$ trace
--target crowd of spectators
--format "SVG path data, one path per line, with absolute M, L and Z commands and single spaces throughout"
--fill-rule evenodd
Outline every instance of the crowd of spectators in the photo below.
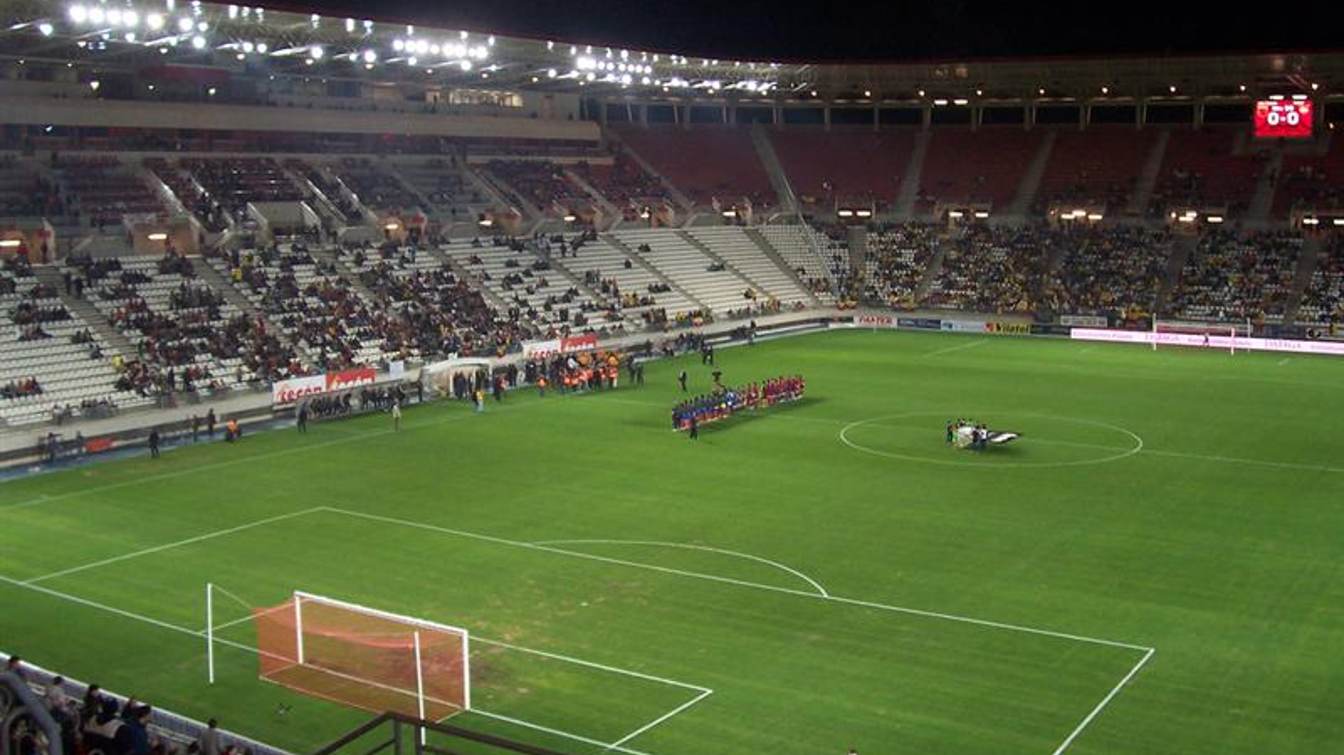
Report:
M 915 290 L 938 247 L 937 226 L 910 222 L 872 228 L 867 237 L 866 278 L 864 285 L 865 298 L 899 306 L 912 307 Z
M 975 225 L 966 228 L 950 241 L 940 269 L 923 302 L 932 307 L 1000 313 L 1024 313 L 1033 310 L 1035 292 L 1046 264 L 1060 239 L 1042 226 L 1002 227 Z
M 1302 236 L 1291 232 L 1251 232 L 1243 234 L 1235 231 L 1213 230 L 1203 236 L 1182 270 L 1180 280 L 1166 305 L 1170 313 L 1188 319 L 1242 320 L 1247 318 L 1258 321 L 1283 315 L 1292 288 L 1297 262 L 1303 243 Z
M 1319 260 L 1305 291 L 1298 312 L 1297 321 L 1330 326 L 1333 331 L 1340 322 L 1344 322 L 1344 233 L 1333 233 L 1326 241 L 1326 248 Z
M 1098 314 L 1140 311 L 1153 313 L 1170 254 L 1171 233 L 1166 230 L 1155 231 L 1142 228 L 1116 226 L 1103 228 L 1067 228 L 1051 231 L 1066 247 L 1063 257 L 1042 286 L 1039 308 L 1047 311 L 1066 314 Z

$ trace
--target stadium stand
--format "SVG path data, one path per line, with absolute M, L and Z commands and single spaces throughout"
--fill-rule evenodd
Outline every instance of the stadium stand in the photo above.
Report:
M 1207 128 L 1200 130 L 1178 129 L 1171 132 L 1153 198 L 1152 211 L 1156 215 L 1179 208 L 1208 209 L 1224 209 L 1228 214 L 1239 215 L 1245 212 L 1255 192 L 1257 181 L 1265 169 L 1263 157 L 1253 152 L 1246 129 Z
M 1131 127 L 1109 126 L 1095 126 L 1084 131 L 1058 130 L 1036 197 L 1036 206 L 1039 213 L 1056 203 L 1104 206 L 1108 212 L 1118 212 L 1124 209 L 1130 194 L 1134 191 L 1139 172 L 1156 141 L 1156 132 L 1152 129 L 1137 131 Z
M 593 187 L 622 212 L 625 220 L 637 220 L 640 207 L 666 203 L 671 201 L 668 191 L 657 178 L 645 172 L 639 164 L 623 153 L 617 153 L 611 166 L 580 162 L 571 169 Z
M 420 200 L 404 187 L 399 180 L 369 158 L 348 157 L 332 164 L 331 170 L 356 197 L 359 202 L 372 209 L 390 212 L 396 214 L 407 213 L 419 207 Z
M 854 202 L 872 202 L 879 210 L 888 208 L 894 203 L 901 181 L 907 170 L 914 148 L 914 130 L 875 132 L 869 129 L 802 130 L 777 130 L 770 133 L 771 141 L 796 195 L 805 206 L 825 203 L 837 199 Z
M 592 201 L 583 190 L 568 180 L 561 167 L 551 161 L 491 160 L 487 167 L 492 174 L 522 206 L 534 206 L 546 213 L 556 209 L 573 210 L 591 206 Z
M 151 400 L 133 391 L 116 389 L 118 377 L 112 366 L 114 353 L 103 339 L 89 330 L 88 324 L 69 311 L 50 285 L 40 283 L 27 263 L 17 259 L 6 259 L 0 269 L 0 311 L 5 316 L 0 333 L 0 421 L 7 425 L 23 425 L 76 416 L 97 416 L 124 408 L 151 404 Z
M 611 235 L 635 251 L 651 266 L 665 276 L 671 284 L 682 289 L 716 315 L 739 313 L 766 304 L 757 300 L 756 287 L 748 280 L 707 255 L 689 239 L 674 231 L 659 229 L 632 231 L 619 230 Z
M 922 168 L 918 210 L 927 210 L 937 203 L 988 205 L 997 211 L 1005 208 L 1015 197 L 1022 177 L 1040 147 L 1042 137 L 1039 131 L 1028 132 L 1018 127 L 991 127 L 974 130 L 950 127 L 938 129 L 932 132 Z
M 698 205 L 707 207 L 716 197 L 722 204 L 731 204 L 742 198 L 750 199 L 755 210 L 772 206 L 776 201 L 769 177 L 757 156 L 749 134 L 743 130 L 650 128 L 619 130 L 621 139 Z
M 535 334 L 567 333 L 571 330 L 597 329 L 614 319 L 607 309 L 579 289 L 579 285 L 563 271 L 555 268 L 547 258 L 533 250 L 549 248 L 550 240 L 527 242 L 496 237 L 488 242 L 456 241 L 440 248 L 463 268 L 483 287 L 507 305 L 504 322 L 513 323 Z
M 1048 311 L 1070 314 L 1101 314 L 1132 311 L 1154 312 L 1170 253 L 1170 231 L 1123 227 L 1098 228 L 1066 229 L 1054 232 L 1066 249 L 1057 267 L 1048 276 L 1041 293 L 1041 306 Z
M 906 223 L 880 228 L 868 234 L 868 253 L 865 259 L 864 294 L 866 299 L 910 308 L 917 287 L 936 251 L 938 230 L 935 226 L 919 223 Z
M 1275 218 L 1286 218 L 1294 210 L 1323 212 L 1344 210 L 1344 184 L 1340 181 L 1344 173 L 1344 139 L 1332 138 L 1327 152 L 1323 155 L 1288 154 L 1284 156 L 1280 171 L 1277 177 L 1273 213 Z
M 1016 228 L 978 226 L 969 227 L 952 239 L 941 266 L 921 304 L 942 309 L 968 309 L 981 312 L 1006 313 L 1010 312 L 1025 313 L 1032 311 L 1036 305 L 1035 292 L 1047 262 L 1054 254 L 1061 239 L 1047 230 L 1033 226 Z
M 234 346 L 222 337 L 228 322 L 243 313 L 197 277 L 190 259 L 171 253 L 163 257 L 128 257 L 107 259 L 73 258 L 65 260 L 65 271 L 88 280 L 88 298 L 111 325 L 125 334 L 136 347 L 139 359 L 128 363 L 122 378 L 145 396 L 182 389 L 187 393 L 207 389 L 213 392 L 246 387 L 246 380 L 258 378 L 244 369 Z
M 1335 233 L 1330 237 L 1305 290 L 1297 314 L 1297 322 L 1310 325 L 1337 326 L 1344 318 L 1344 234 Z
M 619 304 L 628 319 L 639 318 L 652 325 L 673 321 L 699 309 L 699 305 L 672 287 L 664 277 L 643 264 L 610 234 L 602 234 L 576 251 L 572 258 L 561 257 L 557 262 L 576 274 L 581 275 L 589 285 Z
M 431 359 L 456 354 L 468 355 L 506 350 L 526 334 L 518 323 L 501 321 L 479 291 L 473 289 L 440 257 L 409 247 L 386 244 L 376 249 L 343 250 L 338 254 L 341 260 L 376 297 L 370 328 L 381 340 L 379 346 L 384 360 Z
M 685 230 L 687 234 L 722 260 L 730 267 L 754 285 L 757 293 L 774 300 L 784 307 L 804 306 L 811 303 L 807 291 L 791 276 L 772 261 L 763 248 L 756 243 L 743 227 L 698 227 Z
M 1214 230 L 1204 235 L 1182 270 L 1179 283 L 1167 308 L 1178 317 L 1191 320 L 1279 321 L 1283 315 L 1292 286 L 1297 262 L 1303 243 L 1302 236 L 1289 232 L 1251 232 L 1243 235 L 1232 231 Z
M 793 271 L 823 303 L 832 303 L 834 298 L 835 280 L 846 278 L 849 265 L 847 250 L 831 251 L 829 238 L 807 225 L 766 225 L 759 229 L 762 236 Z
M 32 164 L 15 156 L 0 156 L 0 217 L 56 217 L 66 215 L 67 203 L 55 184 L 41 176 Z
M 166 213 L 167 209 L 141 179 L 126 168 L 119 160 L 112 156 L 78 157 L 66 156 L 60 163 L 58 174 L 61 182 L 68 190 L 71 210 L 80 216 L 81 224 L 91 226 L 118 225 L 126 215 L 157 216 Z
M 476 187 L 472 185 L 459 164 L 452 158 L 433 157 L 425 160 L 416 160 L 397 164 L 398 168 L 410 184 L 431 203 L 431 209 L 440 213 L 446 213 L 452 218 L 470 218 L 475 207 L 485 204 L 485 200 Z

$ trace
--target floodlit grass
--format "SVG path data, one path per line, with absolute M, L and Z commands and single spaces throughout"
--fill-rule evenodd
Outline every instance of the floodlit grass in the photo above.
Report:
M 844 331 L 719 351 L 727 382 L 800 372 L 809 380 L 805 402 L 707 427 L 696 444 L 669 430 L 675 371 L 686 365 L 696 389 L 707 390 L 710 370 L 692 358 L 650 366 L 646 388 L 567 397 L 520 391 L 480 416 L 448 402 L 410 409 L 398 434 L 386 415 L 247 437 L 241 445 L 208 444 L 0 485 L 0 643 L 35 662 L 298 751 L 314 748 L 369 716 L 257 680 L 256 656 L 229 644 L 217 648 L 218 684 L 205 685 L 204 584 L 211 581 L 241 600 L 217 597 L 217 626 L 303 590 L 471 629 L 476 707 L 453 723 L 578 753 L 597 753 L 712 689 L 713 693 L 621 745 L 649 753 L 950 753 L 1052 755 L 1148 652 L 1157 651 L 1070 744 L 1069 753 L 1325 753 L 1344 741 L 1339 705 L 1344 669 L 1344 441 L 1339 440 L 1344 362 L 1320 358 L 1171 351 L 1029 339 Z M 1025 434 L 1017 444 L 976 455 L 944 446 L 943 423 L 960 415 Z M 222 638 L 250 646 L 250 622 L 221 629 Z

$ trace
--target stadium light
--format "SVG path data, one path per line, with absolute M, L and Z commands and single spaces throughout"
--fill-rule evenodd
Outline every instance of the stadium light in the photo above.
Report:
M 869 90 L 865 90 L 864 93 L 864 97 L 866 98 L 870 98 L 871 96 L 871 91 Z
M 206 40 L 201 35 L 195 35 L 191 41 L 192 47 L 197 50 L 201 50 L 205 48 L 206 44 Z
M 177 26 L 178 30 L 183 33 L 190 32 L 194 25 L 190 18 L 183 17 L 178 19 Z
M 19 247 L 22 243 L 22 241 L 18 239 L 6 239 L 4 240 L 0 240 L 0 248 L 14 248 Z
M 960 106 L 964 106 L 968 104 L 969 100 L 965 98 L 958 98 L 953 100 L 953 104 Z
M 1224 222 L 1224 218 L 1221 216 L 1215 215 L 1211 215 L 1206 218 L 1206 222 L 1213 224 L 1220 224 Z
M 918 91 L 918 96 L 922 98 L 923 97 L 925 96 L 925 90 L 921 89 L 919 90 Z
M 860 209 L 855 212 L 857 217 L 864 218 L 870 218 L 873 214 L 871 210 L 867 209 Z
M 1099 213 L 1090 213 L 1086 216 L 1089 221 L 1095 222 L 1099 221 L 1103 219 L 1103 215 Z
M 154 232 L 147 235 L 148 240 L 157 242 L 166 241 L 168 237 L 167 233 L 161 232 Z
M 101 85 L 100 81 L 95 79 L 89 82 L 89 86 L 92 91 L 97 92 Z
M 77 4 L 70 7 L 68 11 L 68 16 L 71 21 L 77 24 L 84 24 L 88 19 L 88 10 L 82 5 Z
M 936 106 L 946 106 L 949 100 L 940 98 L 934 100 L 933 103 Z
M 1344 226 L 1344 218 L 1336 218 L 1332 220 L 1334 226 Z
M 960 219 L 964 217 L 964 212 L 957 210 L 952 210 L 948 212 L 949 218 L 954 219 Z
M 1309 225 L 1314 226 L 1319 225 L 1319 219 L 1314 217 L 1303 218 L 1302 223 L 1305 225 Z
M 576 221 L 577 217 L 571 213 L 567 213 L 567 214 L 563 216 L 563 220 L 568 223 L 572 223 Z
M 547 77 L 553 79 L 557 77 L 557 70 L 553 68 L 547 69 Z
M 983 90 L 978 88 L 975 91 L 977 96 L 983 96 Z
M 987 219 L 989 216 L 989 212 L 985 211 L 974 211 L 974 217 L 978 219 Z
M 1169 93 L 1174 94 L 1177 92 L 1177 87 L 1173 84 L 1174 85 L 1169 85 L 1168 90 L 1169 88 Z
M 377 59 L 377 53 L 373 50 L 369 49 L 362 52 L 362 60 L 367 64 L 373 64 Z
M 321 60 L 324 56 L 325 53 L 324 48 L 319 45 L 313 45 L 309 50 L 309 55 L 312 60 Z
M 1104 96 L 1105 95 L 1109 94 L 1109 87 L 1107 86 L 1102 86 L 1101 88 L 1101 92 Z
M 163 15 L 159 13 L 150 13 L 146 18 L 146 23 L 150 30 L 157 31 L 162 29 L 166 23 Z
M 1247 91 L 1247 86 L 1244 84 L 1240 84 L 1239 87 L 1239 91 L 1243 93 Z
M 853 216 L 853 211 L 848 209 L 840 209 L 837 213 L 839 217 L 843 217 L 847 218 Z

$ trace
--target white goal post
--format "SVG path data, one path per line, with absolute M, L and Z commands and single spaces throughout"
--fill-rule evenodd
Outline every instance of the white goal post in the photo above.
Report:
M 1250 338 L 1254 335 L 1253 327 L 1249 319 L 1241 324 L 1223 322 L 1213 323 L 1190 321 L 1160 321 L 1158 317 L 1153 317 L 1151 323 L 1151 348 L 1156 351 L 1160 343 L 1165 345 L 1224 349 L 1234 356 L 1239 348 L 1245 351 L 1250 351 Z
M 314 696 L 379 713 L 392 710 L 427 721 L 438 721 L 471 708 L 470 635 L 466 629 L 296 590 L 290 599 L 278 605 L 252 609 L 262 679 Z M 206 638 L 210 681 L 214 683 L 214 647 L 213 585 L 206 585 Z

